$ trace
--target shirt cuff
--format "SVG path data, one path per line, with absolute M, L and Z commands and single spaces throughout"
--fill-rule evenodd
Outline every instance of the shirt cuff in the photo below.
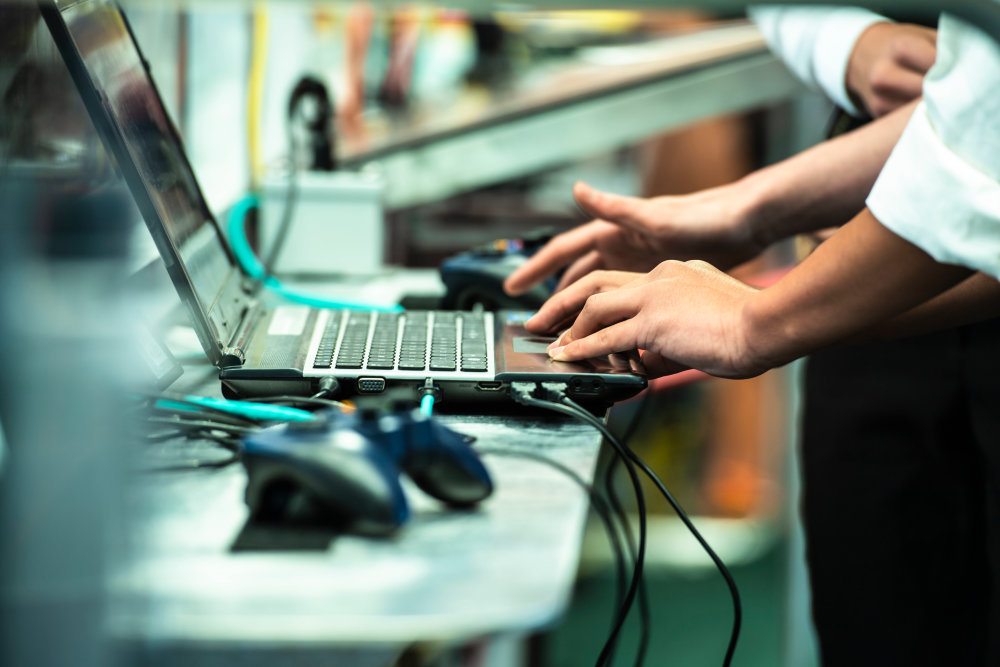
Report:
M 1000 279 L 1000 184 L 956 155 L 937 136 L 922 101 L 918 106 L 877 180 L 866 202 L 870 211 L 888 229 L 922 249 L 939 262 L 963 265 Z
M 884 17 L 866 10 L 854 9 L 843 9 L 830 12 L 825 18 L 822 27 L 818 32 L 814 48 L 814 71 L 817 82 L 833 101 L 850 114 L 856 116 L 866 115 L 864 111 L 857 108 L 851 99 L 846 86 L 846 74 L 850 56 L 858 39 L 867 28 L 875 23 L 888 20 Z

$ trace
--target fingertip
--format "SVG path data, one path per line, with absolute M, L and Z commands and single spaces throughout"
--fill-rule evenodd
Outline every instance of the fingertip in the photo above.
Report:
M 592 201 L 594 193 L 594 189 L 583 181 L 577 181 L 573 187 L 573 195 L 575 200 L 584 207 Z
M 536 312 L 523 323 L 524 328 L 530 332 L 541 335 L 548 331 L 547 327 L 539 325 L 540 320 L 538 312 Z
M 502 288 L 505 293 L 510 296 L 519 296 L 524 290 L 520 288 L 519 281 L 515 279 L 515 275 L 513 274 L 503 281 Z
M 563 336 L 561 333 L 558 337 L 547 346 L 547 352 L 551 352 L 557 348 L 561 350 L 565 345 L 562 341 Z

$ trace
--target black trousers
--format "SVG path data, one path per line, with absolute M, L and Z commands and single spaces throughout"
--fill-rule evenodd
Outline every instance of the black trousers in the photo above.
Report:
M 814 615 L 824 667 L 871 665 L 1000 665 L 1000 319 L 944 332 L 884 343 L 845 345 L 814 354 L 807 362 L 801 460 L 803 481 L 802 511 Z

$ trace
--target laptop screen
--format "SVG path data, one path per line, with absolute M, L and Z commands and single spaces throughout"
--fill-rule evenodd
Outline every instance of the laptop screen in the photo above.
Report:
M 61 2 L 57 12 L 51 8 L 44 14 L 92 116 L 110 152 L 114 154 L 160 249 L 160 253 L 179 291 L 193 290 L 195 299 L 185 300 L 211 331 L 199 331 L 213 339 L 202 343 L 228 343 L 227 335 L 240 317 L 233 299 L 222 298 L 237 271 L 218 227 L 201 192 L 181 142 L 122 13 L 116 4 L 102 0 L 85 0 L 81 2 Z

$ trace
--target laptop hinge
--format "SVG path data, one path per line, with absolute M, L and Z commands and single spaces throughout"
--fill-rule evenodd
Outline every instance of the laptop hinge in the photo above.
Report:
M 253 327 L 260 311 L 260 303 L 255 301 L 245 310 L 240 322 L 227 345 L 223 346 L 220 367 L 224 368 L 244 365 L 246 358 L 246 350 Z

